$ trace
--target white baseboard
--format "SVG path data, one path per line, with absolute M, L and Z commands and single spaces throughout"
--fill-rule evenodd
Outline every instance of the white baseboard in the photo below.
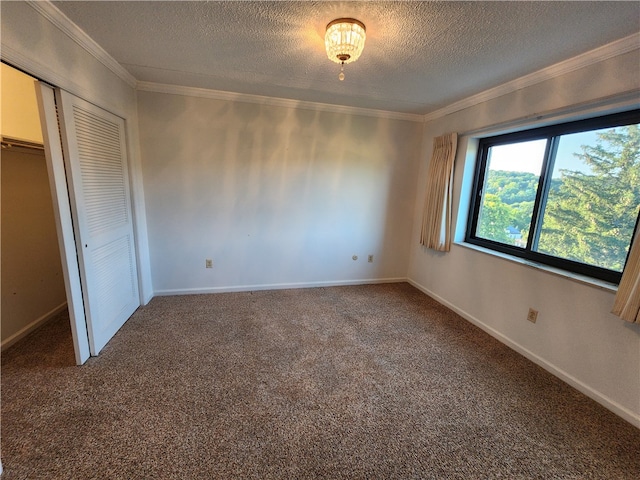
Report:
M 372 284 L 393 283 L 408 282 L 406 277 L 395 277 L 393 278 L 371 279 L 347 280 L 312 282 L 267 284 L 229 286 L 191 289 L 176 289 L 158 290 L 153 293 L 159 296 L 221 293 L 239 292 L 267 290 L 295 289 L 339 286 Z
M 504 344 L 546 370 L 563 381 L 597 402 L 620 417 L 637 427 L 640 428 L 640 415 L 624 407 L 603 394 L 599 392 L 543 358 L 537 355 L 498 331 L 484 323 L 468 313 L 451 304 L 446 300 L 415 281 L 408 279 L 409 283 L 430 297 L 449 308 L 473 324 L 477 326 Z
M 62 311 L 68 306 L 66 300 L 65 302 L 51 310 L 27 325 L 17 332 L 5 340 L 1 342 L 0 351 L 3 351 L 23 338 Z

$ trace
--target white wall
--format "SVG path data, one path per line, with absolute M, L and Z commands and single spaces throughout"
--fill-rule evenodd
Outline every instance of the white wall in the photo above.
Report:
M 138 103 L 153 282 L 156 293 L 196 292 L 406 279 L 413 210 L 422 124 L 414 122 L 160 93 L 138 92 Z M 205 258 L 213 258 L 214 268 L 205 270 Z M 374 263 L 367 263 L 368 254 L 374 254 Z
M 638 54 L 636 50 L 436 119 L 425 124 L 423 156 L 419 178 L 409 272 L 409 277 L 415 285 L 447 304 L 472 321 L 636 425 L 640 426 L 640 326 L 627 324 L 610 313 L 614 297 L 613 292 L 457 245 L 447 254 L 433 252 L 418 246 L 420 221 L 427 163 L 431 155 L 432 141 L 435 136 L 451 131 L 463 133 L 550 112 L 560 118 L 565 111 L 573 111 L 572 115 L 584 114 L 592 103 L 600 111 L 615 103 L 614 95 L 638 90 Z M 475 158 L 472 149 L 467 153 L 467 143 L 471 135 L 461 137 L 456 162 L 454 208 L 461 217 L 455 237 L 463 239 L 466 213 L 468 209 L 468 194 L 461 186 L 472 177 Z M 525 320 L 529 306 L 539 310 L 537 324 Z
M 51 4 L 38 2 L 31 4 L 23 2 L 0 2 L 2 35 L 0 52 L 3 60 L 55 86 L 60 87 L 78 96 L 126 119 L 127 131 L 127 145 L 129 152 L 136 232 L 136 243 L 140 276 L 140 290 L 145 304 L 153 295 L 150 275 L 146 223 L 144 205 L 144 193 L 141 179 L 137 125 L 136 92 L 125 76 L 118 74 L 118 68 L 113 66 L 92 42 L 83 38 L 82 32 L 59 15 Z

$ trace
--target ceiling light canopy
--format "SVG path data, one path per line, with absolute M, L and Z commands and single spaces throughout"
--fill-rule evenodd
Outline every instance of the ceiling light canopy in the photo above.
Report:
M 328 58 L 333 61 L 342 65 L 353 62 L 359 58 L 363 50 L 366 37 L 366 29 L 364 24 L 356 19 L 348 18 L 341 18 L 332 21 L 327 25 L 325 37 L 325 45 Z M 343 66 L 339 76 L 340 81 L 344 79 Z

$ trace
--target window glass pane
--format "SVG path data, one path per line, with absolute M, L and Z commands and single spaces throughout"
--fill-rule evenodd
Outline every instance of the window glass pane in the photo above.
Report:
M 561 136 L 552 174 L 552 181 L 543 215 L 537 251 L 559 257 L 620 272 L 624 266 L 638 213 L 640 202 L 640 145 L 637 124 Z
M 520 247 L 526 246 L 537 188 L 544 156 L 547 139 L 536 140 L 493 146 L 489 149 L 482 196 L 475 235 L 478 237 Z

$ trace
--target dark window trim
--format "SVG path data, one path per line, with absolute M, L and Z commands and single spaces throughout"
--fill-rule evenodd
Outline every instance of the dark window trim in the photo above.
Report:
M 538 230 L 539 216 L 544 204 L 550 183 L 547 178 L 553 165 L 548 165 L 550 156 L 549 152 L 557 147 L 557 136 L 592 130 L 617 127 L 640 122 L 640 108 L 620 113 L 552 125 L 479 139 L 474 176 L 474 180 L 465 237 L 465 242 L 531 261 L 613 283 L 619 284 L 621 276 L 620 272 L 548 255 L 531 250 L 534 242 L 535 232 L 531 231 L 525 248 L 509 245 L 475 236 L 481 201 L 482 191 L 485 181 L 487 157 L 490 147 L 503 144 L 542 139 L 552 140 L 547 145 L 533 210 L 532 223 Z M 634 232 L 638 229 L 640 218 L 639 213 Z

